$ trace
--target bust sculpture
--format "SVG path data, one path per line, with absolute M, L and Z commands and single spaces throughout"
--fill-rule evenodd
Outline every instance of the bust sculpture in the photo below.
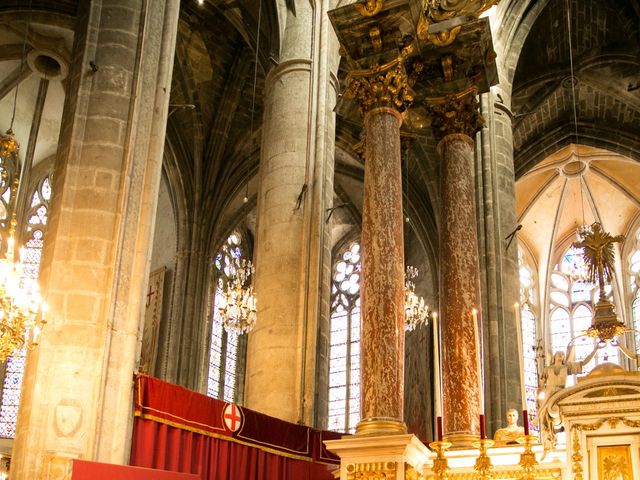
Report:
M 496 431 L 494 435 L 494 440 L 497 445 L 505 445 L 517 443 L 517 439 L 524 436 L 524 428 L 517 425 L 518 418 L 519 416 L 517 410 L 513 409 L 509 409 L 507 412 L 507 426 Z

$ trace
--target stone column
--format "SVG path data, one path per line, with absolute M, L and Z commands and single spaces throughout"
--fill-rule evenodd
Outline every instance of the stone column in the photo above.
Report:
M 441 207 L 439 248 L 440 280 L 439 290 L 443 335 L 442 381 L 443 387 L 443 419 L 445 435 L 449 440 L 459 445 L 469 444 L 479 433 L 480 397 L 481 381 L 478 368 L 479 326 L 472 313 L 473 309 L 477 309 L 477 318 L 480 319 L 480 280 L 475 202 L 474 163 L 474 136 L 481 123 L 474 91 L 461 98 L 445 98 L 440 105 L 431 105 L 432 125 L 441 157 L 440 172 L 440 187 Z
M 79 3 L 73 51 L 59 145 L 54 172 L 53 194 L 40 278 L 50 314 L 38 348 L 28 356 L 12 462 L 12 479 L 69 479 L 72 458 L 123 464 L 129 461 L 133 375 L 137 360 L 159 183 L 179 9 L 178 0 L 94 0 Z M 98 71 L 92 71 L 89 62 L 95 62 Z
M 322 285 L 328 285 L 330 276 L 329 233 L 325 228 L 326 209 L 331 207 L 333 187 L 333 138 L 335 129 L 330 74 L 337 68 L 335 38 L 327 26 L 326 1 L 313 8 L 307 1 L 296 2 L 295 13 L 287 11 L 280 62 L 266 77 L 262 142 L 257 201 L 257 223 L 254 285 L 258 308 L 256 325 L 248 337 L 244 403 L 248 407 L 287 421 L 314 424 L 314 412 L 318 319 L 327 315 L 328 305 L 321 297 Z
M 481 96 L 481 110 L 488 123 L 481 129 L 479 137 L 477 174 L 479 181 L 479 194 L 482 198 L 479 207 L 481 265 L 484 310 L 487 321 L 484 326 L 487 340 L 485 347 L 485 359 L 487 363 L 486 395 L 493 400 L 487 406 L 487 431 L 494 431 L 505 423 L 507 409 L 514 408 L 520 410 L 521 394 L 516 327 L 515 303 L 519 300 L 518 249 L 517 238 L 512 240 L 508 249 L 506 239 L 516 228 L 515 191 L 512 130 L 509 90 L 501 84 Z
M 370 426 L 376 430 L 389 428 L 384 423 L 388 420 L 395 424 L 392 429 L 403 428 L 404 320 L 404 261 L 400 132 L 402 117 L 397 110 L 387 107 L 378 107 L 367 112 L 365 116 L 365 153 L 364 196 L 362 226 L 361 330 L 361 421 L 356 431 L 367 433 Z

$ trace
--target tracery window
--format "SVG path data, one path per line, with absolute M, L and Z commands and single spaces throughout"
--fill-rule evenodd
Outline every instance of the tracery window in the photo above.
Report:
M 25 242 L 22 257 L 24 268 L 24 276 L 38 280 L 42 248 L 43 248 L 45 231 L 47 223 L 49 203 L 51 196 L 51 185 L 50 176 L 46 175 L 37 185 L 31 197 L 26 216 Z M 15 434 L 16 423 L 26 358 L 26 349 L 15 351 L 7 361 L 4 377 L 0 407 L 0 437 L 7 438 L 13 438 Z M 4 197 L 1 201 L 0 214 L 2 213 L 2 208 L 7 206 Z
M 519 303 L 522 338 L 523 367 L 524 371 L 525 394 L 527 407 L 528 412 L 533 419 L 537 416 L 537 403 L 536 398 L 538 386 L 538 370 L 537 361 L 538 343 L 536 311 L 535 280 L 533 270 L 527 263 L 521 249 L 518 253 L 520 285 L 520 298 Z M 534 429 L 538 422 L 530 422 Z
M 566 351 L 568 345 L 571 340 L 585 333 L 590 326 L 594 312 L 594 305 L 599 295 L 598 289 L 587 281 L 587 270 L 581 250 L 571 247 L 564 254 L 554 268 L 550 279 L 549 300 L 551 344 L 552 352 L 561 351 Z M 619 363 L 619 355 L 618 350 L 610 345 L 598 351 L 597 355 L 583 366 L 581 375 L 585 375 L 597 364 L 605 361 Z M 582 335 L 574 341 L 574 358 L 569 360 L 581 363 L 594 348 L 594 339 Z M 612 296 L 611 286 L 607 286 L 605 292 L 608 298 Z
M 360 243 L 354 242 L 340 253 L 333 269 L 331 303 L 330 334 L 329 389 L 328 425 L 331 430 L 353 433 L 360 418 L 360 364 L 359 360 L 360 350 L 360 274 L 361 270 L 360 255 Z
M 207 395 L 230 402 L 240 403 L 242 399 L 242 379 L 241 370 L 244 366 L 244 361 L 246 350 L 246 341 L 234 332 L 227 332 L 224 328 L 220 317 L 219 308 L 224 305 L 222 288 L 218 280 L 222 278 L 224 285 L 226 280 L 234 275 L 234 262 L 249 256 L 245 246 L 245 239 L 238 231 L 234 231 L 227 239 L 225 243 L 215 256 L 214 264 L 215 272 L 215 291 L 213 299 L 212 318 L 212 328 L 209 363 Z
M 632 327 L 635 331 L 635 343 L 636 353 L 640 355 L 640 270 L 640 230 L 637 231 L 635 240 L 636 246 L 629 256 L 629 289 L 631 300 L 631 309 Z

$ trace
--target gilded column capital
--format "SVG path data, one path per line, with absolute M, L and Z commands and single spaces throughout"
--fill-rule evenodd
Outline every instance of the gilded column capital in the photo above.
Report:
M 395 68 L 381 72 L 373 72 L 369 75 L 348 76 L 348 84 L 345 93 L 345 97 L 357 100 L 363 115 L 375 108 L 385 107 L 393 109 L 401 113 L 410 107 L 414 99 L 414 95 L 409 83 L 409 79 L 402 65 L 398 64 Z
M 473 138 L 474 134 L 484 125 L 484 120 L 479 111 L 479 103 L 477 99 L 477 92 L 474 88 L 460 95 L 455 95 L 434 99 L 427 99 L 427 111 L 431 118 L 431 125 L 434 136 L 438 142 L 448 135 L 457 134 L 461 134 Z

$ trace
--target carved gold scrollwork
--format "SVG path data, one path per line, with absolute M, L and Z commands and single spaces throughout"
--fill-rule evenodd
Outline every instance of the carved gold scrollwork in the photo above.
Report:
M 347 480 L 396 480 L 396 462 L 369 462 L 371 463 L 349 464 L 346 466 L 347 476 L 346 475 Z
M 468 16 L 477 17 L 497 3 L 500 0 L 426 0 L 426 20 L 431 23 L 436 23 L 460 16 Z
M 424 476 L 412 466 L 408 464 L 406 464 L 405 469 L 405 480 L 424 480 Z
M 369 35 L 374 52 L 380 52 L 382 49 L 382 45 L 381 32 L 379 27 L 375 26 L 369 30 Z
M 461 26 L 456 26 L 448 30 L 441 31 L 437 33 L 429 33 L 429 24 L 425 19 L 423 15 L 421 15 L 417 27 L 417 35 L 420 40 L 425 40 L 429 41 L 435 45 L 441 47 L 447 46 L 453 43 L 457 37 L 458 34 L 461 30 Z
M 402 112 L 410 106 L 414 99 L 413 94 L 409 86 L 407 77 L 400 64 L 395 69 L 370 76 L 362 77 L 349 76 L 345 96 L 349 98 L 355 98 L 359 103 L 363 113 L 378 107 L 390 107 Z
M 478 92 L 474 87 L 460 94 L 434 99 L 427 99 L 427 110 L 432 118 L 432 127 L 435 138 L 438 141 L 450 134 L 463 134 L 471 137 L 484 125 L 484 120 L 478 110 L 479 104 L 476 97 Z
M 377 15 L 381 10 L 383 6 L 383 0 L 366 0 L 363 2 L 359 1 L 354 4 L 354 6 L 359 13 L 363 16 L 367 17 L 371 17 Z
M 583 457 L 581 452 L 581 448 L 578 431 L 574 429 L 573 443 L 572 466 L 572 471 L 574 476 L 574 480 L 583 480 L 583 468 L 582 463 Z
M 593 431 L 598 430 L 606 421 L 611 428 L 615 428 L 620 421 L 626 426 L 632 428 L 636 428 L 640 427 L 640 421 L 636 421 L 628 419 L 624 417 L 611 417 L 589 424 L 576 424 L 571 427 L 577 431 Z

